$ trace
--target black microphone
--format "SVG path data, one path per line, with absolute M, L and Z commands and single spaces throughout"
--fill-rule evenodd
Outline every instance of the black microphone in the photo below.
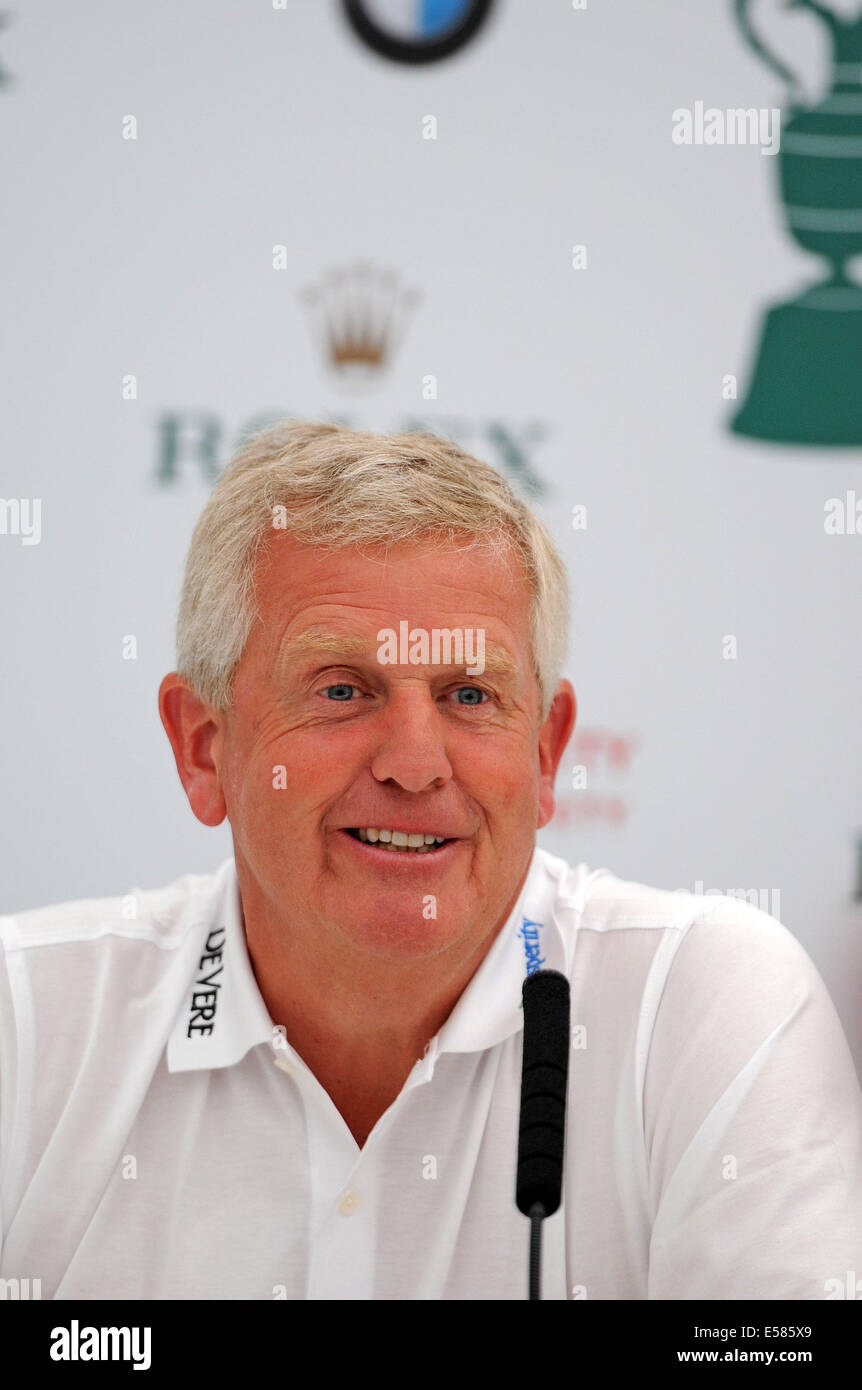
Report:
M 570 1035 L 570 989 L 567 977 L 555 970 L 540 970 L 526 977 L 522 990 L 524 1018 L 519 1137 L 516 1184 L 516 1205 L 531 1221 L 529 1299 L 540 1299 L 540 1254 L 541 1220 L 557 1211 L 561 1198 Z

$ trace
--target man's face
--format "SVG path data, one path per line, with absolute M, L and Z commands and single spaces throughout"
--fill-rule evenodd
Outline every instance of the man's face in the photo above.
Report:
M 491 558 L 486 551 L 420 543 L 391 549 L 318 551 L 283 534 L 270 539 L 257 573 L 261 622 L 255 625 L 236 673 L 233 708 L 221 718 L 210 749 L 232 830 L 243 901 L 263 902 L 270 920 L 299 923 L 381 957 L 419 957 L 452 948 L 466 954 L 500 926 L 513 906 L 532 856 L 536 831 L 553 813 L 553 776 L 571 727 L 568 704 L 540 730 L 540 710 L 529 645 L 529 590 L 513 556 Z M 463 666 L 380 662 L 381 631 L 407 629 L 484 631 L 485 671 L 469 676 Z M 444 840 L 418 853 L 366 841 L 366 831 L 431 835 Z

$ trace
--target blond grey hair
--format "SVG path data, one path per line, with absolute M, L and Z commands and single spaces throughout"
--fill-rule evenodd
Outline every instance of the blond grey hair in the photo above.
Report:
M 566 655 L 568 632 L 568 584 L 565 568 L 546 529 L 495 469 L 461 450 L 454 442 L 430 433 L 371 434 L 324 423 L 283 421 L 256 434 L 241 446 L 219 478 L 193 533 L 187 558 L 176 632 L 177 670 L 202 700 L 220 712 L 231 708 L 233 678 L 258 612 L 254 577 L 260 549 L 278 524 L 297 540 L 322 548 L 405 543 L 427 539 L 513 550 L 521 565 L 531 593 L 531 652 L 543 719 L 548 712 Z

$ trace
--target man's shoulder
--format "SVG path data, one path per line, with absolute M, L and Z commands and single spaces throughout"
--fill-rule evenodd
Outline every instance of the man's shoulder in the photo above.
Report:
M 107 1096 L 129 1120 L 159 1066 L 172 1030 L 189 995 L 189 985 L 208 934 L 222 914 L 226 890 L 234 887 L 232 858 L 211 874 L 186 874 L 158 889 L 132 889 L 126 894 L 64 901 L 0 918 L 0 1114 L 4 1147 L 17 1134 L 51 1135 L 68 1119 L 72 1127 L 89 1125 Z
M 644 978 L 651 969 L 653 986 L 674 971 L 696 981 L 700 990 L 732 988 L 741 981 L 769 979 L 773 987 L 794 991 L 803 983 L 808 986 L 819 981 L 819 975 L 805 947 L 779 918 L 777 895 L 765 896 L 763 890 L 712 890 L 659 887 L 619 876 L 605 868 L 592 869 L 583 864 L 574 866 L 552 856 L 546 856 L 546 864 L 557 880 L 556 903 L 570 919 L 574 933 L 592 961 L 611 959 L 615 970 L 630 968 Z
M 559 900 L 576 911 L 580 929 L 604 933 L 619 931 L 688 933 L 696 923 L 708 934 L 714 935 L 736 925 L 740 930 L 779 942 L 796 940 L 771 910 L 773 900 L 764 901 L 764 890 L 705 889 L 699 883 L 694 890 L 678 887 L 660 887 L 620 876 L 604 867 L 593 869 L 582 863 L 575 866 L 544 852 L 543 857 L 557 879 Z
M 0 945 L 7 956 L 19 951 L 41 954 L 47 950 L 76 944 L 101 942 L 108 946 L 117 941 L 146 943 L 166 951 L 179 946 L 188 934 L 207 914 L 233 861 L 229 860 L 211 873 L 187 873 L 163 886 L 151 889 L 130 888 L 126 893 L 100 897 L 73 899 L 0 916 Z
M 115 1065 L 127 1071 L 148 1058 L 154 1066 L 187 994 L 193 970 L 216 919 L 221 921 L 228 896 L 235 886 L 235 866 L 232 857 L 210 874 L 186 874 L 158 889 L 132 889 L 127 894 L 69 900 L 0 918 L 0 1069 L 9 1068 L 27 1058 L 42 1068 L 39 1092 L 47 1110 L 62 1105 L 62 1088 L 77 1085 L 76 1078 L 89 1068 L 102 1079 Z M 4 1076 L 7 1094 L 14 1093 L 8 1074 Z
M 852 1092 L 853 1065 L 842 1026 L 823 978 L 804 945 L 778 917 L 779 897 L 744 892 L 665 889 L 618 877 L 605 869 L 573 868 L 557 860 L 557 901 L 561 923 L 571 920 L 572 959 L 586 993 L 581 1012 L 596 998 L 605 1010 L 609 990 L 616 1001 L 630 1000 L 646 1036 L 652 1036 L 653 1067 L 670 1069 L 680 1048 L 699 1065 L 725 1066 L 727 1080 L 767 1039 L 790 1033 L 794 1021 L 804 1015 L 809 1045 L 825 1059 L 823 1065 L 843 1069 Z

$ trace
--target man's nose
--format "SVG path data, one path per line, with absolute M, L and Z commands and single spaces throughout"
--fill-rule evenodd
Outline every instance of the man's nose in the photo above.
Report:
M 453 773 L 445 748 L 445 724 L 428 690 L 399 691 L 399 695 L 388 700 L 385 709 L 380 712 L 380 741 L 371 763 L 371 773 L 379 782 L 394 781 L 406 791 L 420 792 L 436 784 L 441 785 L 450 779 Z

